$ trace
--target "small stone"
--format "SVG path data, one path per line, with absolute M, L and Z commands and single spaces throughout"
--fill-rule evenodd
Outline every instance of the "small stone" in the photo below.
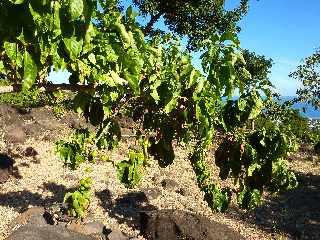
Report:
M 156 188 L 145 188 L 147 189 L 142 189 L 142 191 L 146 196 L 149 199 L 147 200 L 152 200 L 158 198 L 161 194 L 161 193 L 160 189 Z
M 180 188 L 176 190 L 176 194 L 177 193 L 183 196 L 188 196 L 189 194 L 189 192 L 184 188 Z
M 38 153 L 33 147 L 27 147 L 24 152 L 24 155 L 27 157 L 33 157 L 39 154 Z
M 179 187 L 179 185 L 175 180 L 169 179 L 163 179 L 161 182 L 162 187 L 165 189 L 177 189 L 175 188 Z

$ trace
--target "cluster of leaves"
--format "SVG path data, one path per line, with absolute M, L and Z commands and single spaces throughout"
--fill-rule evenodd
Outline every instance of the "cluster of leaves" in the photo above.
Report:
M 225 211 L 229 204 L 233 193 L 236 194 L 237 202 L 239 207 L 244 209 L 253 208 L 260 204 L 262 194 L 265 190 L 274 193 L 291 189 L 297 186 L 297 181 L 294 174 L 287 167 L 284 160 L 288 152 L 296 150 L 297 145 L 294 136 L 283 131 L 277 124 L 272 122 L 259 126 L 258 130 L 245 129 L 249 120 L 254 119 L 263 112 L 263 101 L 257 92 L 250 95 L 241 95 L 238 100 L 230 100 L 226 102 L 222 108 L 220 125 L 223 132 L 224 137 L 215 152 L 215 164 L 220 168 L 219 177 L 221 181 L 231 178 L 234 179 L 234 188 L 227 187 L 221 188 L 218 183 L 213 184 L 210 180 L 210 175 L 205 162 L 206 156 L 205 146 L 197 144 L 189 156 L 190 161 L 197 176 L 198 186 L 205 192 L 205 198 L 211 208 L 220 211 Z
M 320 125 L 319 120 L 311 131 L 309 135 L 310 140 L 314 147 L 314 152 L 319 155 L 320 155 Z
M 217 184 L 213 184 L 210 178 L 210 172 L 208 167 L 206 163 L 206 154 L 205 149 L 199 142 L 193 150 L 193 152 L 189 154 L 189 159 L 196 175 L 199 188 L 204 192 L 204 197 L 208 204 L 211 209 L 221 212 L 226 211 L 228 207 L 229 203 L 231 199 L 231 193 L 230 189 L 226 188 L 222 188 Z
M 88 212 L 88 211 L 90 204 L 91 193 L 90 191 L 92 183 L 92 179 L 90 178 L 85 178 L 81 180 L 80 180 L 78 189 L 76 191 L 72 192 L 67 192 L 64 197 L 64 202 L 67 206 L 67 212 L 68 216 L 79 218 L 85 218 Z
M 144 168 L 145 158 L 143 152 L 139 152 L 134 150 L 131 150 L 128 155 L 129 155 L 129 159 L 128 160 L 124 160 L 116 164 L 117 174 L 120 181 L 126 188 L 132 188 L 136 186 L 140 181 L 141 180 Z
M 161 167 L 165 167 L 173 163 L 175 156 L 173 142 L 189 144 L 198 143 L 190 154 L 190 160 L 198 179 L 199 188 L 205 193 L 205 198 L 212 208 L 223 212 L 229 204 L 231 190 L 222 189 L 210 179 L 205 162 L 205 151 L 213 142 L 216 129 L 221 128 L 230 138 L 224 141 L 216 154 L 217 165 L 221 168 L 221 178 L 236 177 L 240 186 L 238 193 L 239 205 L 245 208 L 252 207 L 257 203 L 263 188 L 270 188 L 274 191 L 290 188 L 295 185 L 293 176 L 280 161 L 288 150 L 286 137 L 275 126 L 261 128 L 261 131 L 246 132 L 245 127 L 247 123 L 261 114 L 264 104 L 259 92 L 263 91 L 268 95 L 270 85 L 264 84 L 245 85 L 252 76 L 245 66 L 246 62 L 237 37 L 230 32 L 209 35 L 200 44 L 202 72 L 192 66 L 192 58 L 189 52 L 182 49 L 178 40 L 170 35 L 155 35 L 147 40 L 135 20 L 136 15 L 130 6 L 124 15 L 118 10 L 116 1 L 99 1 L 99 11 L 95 0 L 45 0 L 41 1 L 29 0 L 3 0 L 0 6 L 0 37 L 0 70 L 7 74 L 9 81 L 22 83 L 23 89 L 29 89 L 35 82 L 39 83 L 43 82 L 51 65 L 56 69 L 65 68 L 71 73 L 70 85 L 82 87 L 73 99 L 75 110 L 86 118 L 97 130 L 92 133 L 86 130 L 78 130 L 69 142 L 61 141 L 57 142 L 56 149 L 67 166 L 74 169 L 87 159 L 94 158 L 96 148 L 112 150 L 122 139 L 118 117 L 124 115 L 133 119 L 137 126 L 136 137 L 143 150 L 129 152 L 128 160 L 116 164 L 120 181 L 130 188 L 137 184 L 150 155 L 156 159 Z M 8 19 L 8 15 L 20 11 L 24 13 L 14 23 Z M 240 93 L 240 98 L 236 101 L 230 100 L 237 89 Z M 221 157 L 219 151 L 229 153 Z
M 77 129 L 72 136 L 70 142 L 62 140 L 57 141 L 55 145 L 55 150 L 59 155 L 59 157 L 63 160 L 65 165 L 74 170 L 78 168 L 80 164 L 86 161 L 86 160 L 93 161 L 97 155 L 96 151 L 91 149 L 94 144 L 94 135 L 87 129 Z
M 297 143 L 308 142 L 309 140 L 310 129 L 308 120 L 301 115 L 299 110 L 292 108 L 292 102 L 285 102 L 281 103 L 281 99 L 277 99 L 265 102 L 264 109 L 260 115 L 255 120 L 256 128 L 258 129 L 264 126 L 268 126 L 276 124 L 282 132 L 288 136 L 292 139 L 292 144 L 293 149 L 297 149 Z
M 215 161 L 220 170 L 219 176 L 223 181 L 232 176 L 238 184 L 237 195 L 238 203 L 241 208 L 252 208 L 259 204 L 264 189 L 273 192 L 288 190 L 297 186 L 297 182 L 293 173 L 288 170 L 284 164 L 283 159 L 289 150 L 289 144 L 285 134 L 282 133 L 278 127 L 275 125 L 268 129 L 264 128 L 245 134 L 232 135 L 227 137 L 218 148 L 215 154 Z

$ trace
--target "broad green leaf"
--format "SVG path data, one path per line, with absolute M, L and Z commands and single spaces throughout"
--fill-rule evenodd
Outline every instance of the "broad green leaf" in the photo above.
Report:
M 240 111 L 244 111 L 247 105 L 247 100 L 244 98 L 242 98 L 240 97 L 237 102 L 238 108 Z
M 139 95 L 140 94 L 139 79 L 140 76 L 139 75 L 135 75 L 128 72 L 129 71 L 124 71 L 124 73 L 123 74 L 128 83 L 129 87 L 133 90 L 135 95 Z
M 198 76 L 196 75 L 198 75 L 196 70 L 194 69 L 193 68 L 190 74 L 189 82 L 187 88 L 189 88 L 193 86 L 196 82 Z
M 35 11 L 32 7 L 31 3 L 30 2 L 29 5 L 30 12 L 33 18 L 33 21 L 40 26 L 42 23 L 43 19 L 41 14 Z
M 116 85 L 113 79 L 110 75 L 111 74 L 101 74 L 103 75 L 99 75 L 98 74 L 97 79 L 100 85 L 101 83 L 101 85 L 105 84 L 111 87 L 115 87 Z
M 89 61 L 93 64 L 95 65 L 96 63 L 96 59 L 94 54 L 92 53 L 90 53 L 88 57 Z
M 249 120 L 252 119 L 256 118 L 261 112 L 263 107 L 263 100 L 259 97 L 255 95 L 253 97 L 254 104 L 251 109 L 251 111 L 248 118 Z
M 173 97 L 172 98 L 167 104 L 164 109 L 164 112 L 167 114 L 171 112 L 177 105 L 179 97 L 179 94 L 175 92 Z
M 79 92 L 75 97 L 73 101 L 74 103 L 75 111 L 79 114 L 83 114 L 86 110 L 88 106 L 90 101 L 91 101 L 91 96 L 88 94 L 83 92 Z
M 135 20 L 135 19 L 139 14 L 133 10 L 132 6 L 129 6 L 127 9 L 126 13 L 127 17 L 133 21 Z
M 124 79 L 119 76 L 116 72 L 112 71 L 110 71 L 111 78 L 112 78 L 115 84 L 120 85 L 126 85 L 128 82 Z
M 64 38 L 63 41 L 68 52 L 70 56 L 71 60 L 76 61 L 81 52 L 83 43 L 83 40 L 78 41 L 76 37 L 72 37 L 70 38 Z
M 119 96 L 118 92 L 114 92 L 114 91 L 110 93 L 110 97 L 113 102 L 117 100 Z
M 128 45 L 131 45 L 133 39 L 130 36 L 127 31 L 124 25 L 118 21 L 114 23 L 114 27 L 120 35 L 122 40 L 127 48 L 128 47 L 130 46 Z
M 96 34 L 92 23 L 89 23 L 88 27 L 86 31 L 83 47 L 83 52 L 86 53 L 92 50 L 95 46 L 96 45 L 91 44 L 92 40 L 95 36 Z
M 71 21 L 75 21 L 76 20 L 82 15 L 84 8 L 83 0 L 70 0 L 69 7 L 69 13 L 71 17 Z
M 11 2 L 15 4 L 21 4 L 26 0 L 8 0 Z
M 233 33 L 229 31 L 227 32 L 226 32 L 220 37 L 220 41 L 229 41 L 227 40 L 231 41 L 238 47 L 240 46 L 240 42 L 236 35 L 236 34 Z
M 2 60 L 0 60 L 0 72 L 2 73 L 6 73 L 6 69 L 4 65 Z
M 24 75 L 22 83 L 22 88 L 23 90 L 27 90 L 31 88 L 34 83 L 38 72 L 37 65 L 33 58 L 32 57 L 28 52 L 29 51 L 25 51 L 24 56 Z
M 5 52 L 8 56 L 12 62 L 14 64 L 18 66 L 18 67 L 22 67 L 23 61 L 23 55 L 19 52 L 18 45 L 16 43 L 4 42 L 4 46 Z
M 159 95 L 157 91 L 157 89 L 153 89 L 150 94 L 157 104 L 160 99 Z
M 61 35 L 60 18 L 60 10 L 61 6 L 59 2 L 57 1 L 55 1 L 54 4 L 54 11 L 53 16 L 54 14 L 53 24 L 54 22 L 53 28 L 54 38 L 55 38 L 60 35 Z

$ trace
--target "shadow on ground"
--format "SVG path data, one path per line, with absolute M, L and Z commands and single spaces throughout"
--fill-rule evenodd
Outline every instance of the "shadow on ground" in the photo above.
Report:
M 147 197 L 145 193 L 141 191 L 136 192 L 132 192 L 125 194 L 118 198 L 114 200 L 112 198 L 112 193 L 107 189 L 100 192 L 97 192 L 96 195 L 101 201 L 101 205 L 104 209 L 110 216 L 116 219 L 120 224 L 125 223 L 129 226 L 135 229 L 140 229 L 140 213 L 143 212 L 157 210 L 155 206 L 149 204 Z
M 296 174 L 299 184 L 298 188 L 281 194 L 275 197 L 269 197 L 266 202 L 266 204 L 259 207 L 254 211 L 247 213 L 242 212 L 235 207 L 231 207 L 227 214 L 229 217 L 258 226 L 258 228 L 273 234 L 281 232 L 286 235 L 291 239 L 320 239 L 320 176 L 310 174 L 306 175 L 296 171 Z
M 44 183 L 41 187 L 43 190 L 52 192 L 52 196 L 48 197 L 43 197 L 38 193 L 33 193 L 26 190 L 13 192 L 9 192 L 4 194 L 0 194 L 0 205 L 5 206 L 11 207 L 17 209 L 18 212 L 21 213 L 27 210 L 29 205 L 43 207 L 50 206 L 54 203 L 59 203 L 63 202 L 63 198 L 65 193 L 70 191 L 74 191 L 76 188 L 66 188 L 65 186 L 56 184 L 51 182 L 47 183 Z

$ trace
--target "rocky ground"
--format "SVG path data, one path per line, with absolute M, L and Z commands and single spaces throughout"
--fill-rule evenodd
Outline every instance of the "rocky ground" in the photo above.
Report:
M 19 217 L 25 216 L 25 212 L 36 207 L 40 211 L 45 207 L 62 201 L 65 193 L 75 188 L 82 176 L 91 176 L 94 181 L 90 218 L 104 226 L 104 230 L 109 234 L 113 232 L 120 239 L 125 236 L 125 239 L 154 239 L 156 235 L 163 237 L 157 239 L 169 239 L 176 235 L 175 239 L 181 239 L 185 236 L 196 239 L 240 239 L 241 235 L 245 239 L 320 239 L 320 163 L 315 159 L 308 160 L 310 153 L 306 150 L 291 157 L 289 165 L 296 172 L 300 184 L 298 188 L 278 196 L 266 196 L 265 204 L 259 207 L 254 211 L 242 211 L 233 206 L 224 214 L 213 213 L 203 200 L 203 196 L 197 186 L 195 176 L 182 146 L 176 146 L 176 160 L 172 165 L 165 169 L 160 168 L 153 160 L 142 181 L 137 188 L 130 190 L 123 187 L 117 179 L 115 169 L 110 162 L 99 161 L 95 164 L 84 163 L 79 169 L 73 171 L 65 168 L 54 152 L 53 144 L 57 139 L 68 138 L 73 128 L 87 125 L 74 114 L 68 114 L 59 120 L 54 117 L 49 108 L 32 109 L 31 111 L 20 110 L 6 105 L 0 105 L 0 239 L 4 239 L 17 228 Z M 126 142 L 121 144 L 117 151 L 109 154 L 111 159 L 124 159 L 130 143 Z M 48 232 L 52 231 L 51 227 L 46 226 Z M 26 233 L 31 230 L 24 226 Z M 44 223 L 39 219 L 38 224 Z

